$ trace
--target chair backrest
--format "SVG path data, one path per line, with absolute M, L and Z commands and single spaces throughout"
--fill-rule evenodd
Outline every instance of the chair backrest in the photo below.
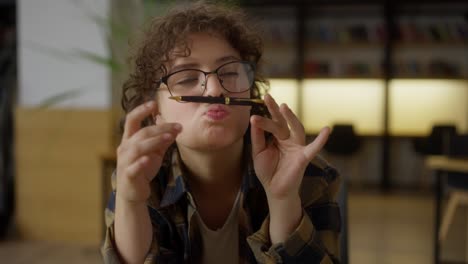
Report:
M 432 129 L 431 133 L 427 139 L 427 154 L 434 155 L 445 155 L 449 153 L 450 138 L 454 137 L 457 133 L 456 126 L 452 125 L 435 125 Z
M 450 137 L 449 142 L 450 140 L 449 146 L 448 155 L 452 157 L 468 157 L 468 134 L 463 134 L 465 135 L 455 135 Z
M 324 147 L 326 151 L 333 154 L 344 155 L 351 155 L 359 149 L 361 143 L 360 139 L 355 132 L 352 124 L 335 124 L 333 127 L 331 135 L 330 135 L 327 143 Z
M 455 135 L 450 138 L 449 150 L 448 155 L 451 157 L 460 158 L 464 158 L 468 157 L 468 133 L 463 135 Z M 446 178 L 446 183 L 449 187 L 454 188 L 459 190 L 463 190 L 468 191 L 468 173 L 454 172 L 448 172 Z

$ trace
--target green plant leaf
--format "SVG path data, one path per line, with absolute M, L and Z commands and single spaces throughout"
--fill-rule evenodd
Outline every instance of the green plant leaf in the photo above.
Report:
M 37 52 L 48 55 L 54 58 L 62 61 L 71 62 L 75 59 L 76 59 L 74 55 L 73 55 L 68 52 L 62 51 L 58 49 L 50 47 L 47 46 L 42 44 L 27 40 L 24 40 L 23 42 L 25 46 L 26 47 Z
M 116 61 L 112 58 L 104 56 L 88 51 L 77 49 L 76 48 L 74 53 L 82 58 L 97 64 L 104 66 L 109 69 L 115 72 L 121 70 L 121 65 Z
M 38 104 L 38 108 L 41 109 L 45 109 L 64 101 L 64 100 L 73 98 L 81 94 L 86 89 L 84 88 L 77 88 L 75 89 L 70 90 L 57 94 L 56 94 L 43 100 Z

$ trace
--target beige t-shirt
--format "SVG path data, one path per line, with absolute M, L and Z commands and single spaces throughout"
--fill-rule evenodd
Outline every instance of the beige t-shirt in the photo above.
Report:
M 199 224 L 203 245 L 203 253 L 202 264 L 217 264 L 221 263 L 226 264 L 239 264 L 239 250 L 238 243 L 239 239 L 238 228 L 239 196 L 240 192 L 237 196 L 230 213 L 225 223 L 220 229 L 214 230 L 209 229 L 205 224 L 198 213 L 199 212 L 195 212 L 195 217 Z

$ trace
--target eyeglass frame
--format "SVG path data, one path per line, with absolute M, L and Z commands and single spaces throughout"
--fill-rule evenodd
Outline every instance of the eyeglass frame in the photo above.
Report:
M 162 83 L 166 85 L 168 90 L 171 95 L 173 95 L 172 92 L 167 83 L 168 78 L 177 73 L 184 71 L 192 70 L 200 72 L 204 74 L 205 78 L 204 82 L 202 83 L 203 89 L 201 95 L 205 94 L 206 89 L 207 77 L 209 74 L 216 74 L 216 76 L 222 88 L 228 92 L 233 93 L 240 93 L 245 92 L 251 89 L 253 86 L 255 82 L 255 74 L 256 68 L 255 64 L 249 61 L 240 60 L 238 61 L 233 61 L 227 62 L 221 65 L 214 70 L 209 72 L 204 71 L 199 69 L 191 69 L 193 68 L 186 69 L 182 69 L 171 73 L 167 75 L 162 77 L 157 81 L 158 85 Z M 242 91 L 236 92 L 232 92 L 225 88 L 220 79 L 218 73 L 219 69 L 231 63 L 240 63 L 247 64 L 251 67 L 254 74 L 251 86 L 247 89 Z

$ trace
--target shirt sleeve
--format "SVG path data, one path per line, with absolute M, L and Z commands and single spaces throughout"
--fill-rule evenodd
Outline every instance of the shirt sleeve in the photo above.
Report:
M 124 263 L 119 255 L 118 251 L 115 245 L 114 227 L 115 197 L 116 176 L 115 171 L 112 176 L 112 192 L 109 199 L 107 206 L 105 210 L 106 232 L 105 239 L 102 247 L 101 248 L 101 253 L 105 264 L 119 264 Z M 153 241 L 151 245 L 150 250 L 147 255 L 145 259 L 144 264 L 155 263 L 156 258 L 158 255 L 159 249 L 157 241 L 155 237 L 155 232 L 153 232 Z M 155 226 L 152 227 L 155 228 Z
M 314 160 L 307 168 L 302 184 L 301 191 L 301 197 L 303 208 L 303 216 L 297 228 L 288 238 L 285 242 L 272 245 L 269 234 L 269 217 L 267 216 L 259 230 L 247 238 L 247 240 L 253 252 L 258 263 L 318 263 L 322 264 L 329 263 L 339 263 L 339 235 L 341 227 L 341 219 L 338 205 L 335 200 L 340 184 L 340 179 L 336 170 L 330 167 L 327 163 L 322 160 Z

